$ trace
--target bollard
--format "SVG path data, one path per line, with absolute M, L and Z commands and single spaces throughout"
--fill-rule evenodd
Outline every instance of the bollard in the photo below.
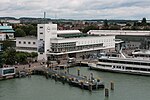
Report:
M 81 83 L 81 89 L 84 89 L 84 85 L 82 81 L 81 81 L 80 85 Z
M 93 84 L 89 83 L 89 89 L 90 93 L 92 90 L 92 85 Z
M 80 76 L 80 69 L 77 69 L 78 72 L 78 76 Z
M 69 68 L 67 68 L 67 72 L 69 75 Z
M 109 97 L 109 89 L 107 88 L 105 88 L 105 97 Z
M 110 83 L 111 89 L 112 90 L 114 90 L 114 83 L 112 82 Z
M 81 66 L 81 60 L 80 62 L 80 68 Z
M 48 79 L 49 75 L 48 76 L 48 72 L 45 73 L 46 79 Z
M 67 71 L 65 69 L 65 74 L 67 74 Z
M 62 76 L 62 83 L 65 84 L 65 76 Z

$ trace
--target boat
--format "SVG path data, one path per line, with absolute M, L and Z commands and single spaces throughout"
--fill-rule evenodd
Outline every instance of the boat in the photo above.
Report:
M 0 68 L 0 78 L 3 79 L 7 79 L 14 78 L 16 73 L 15 67 L 3 67 L 5 68 Z
M 150 60 L 146 59 L 131 58 L 127 58 L 111 57 L 102 57 L 100 58 L 99 58 L 97 63 L 89 63 L 88 65 L 90 69 L 98 70 L 103 71 L 115 72 L 120 73 L 125 73 L 129 74 L 142 75 L 150 76 Z

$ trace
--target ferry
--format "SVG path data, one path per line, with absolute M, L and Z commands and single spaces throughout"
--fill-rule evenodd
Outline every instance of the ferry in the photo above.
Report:
M 3 67 L 5 68 L 0 68 L 0 77 L 1 79 L 5 79 L 14 78 L 16 72 L 15 67 Z
M 130 58 L 126 58 L 110 57 L 102 57 L 100 58 L 99 58 L 97 63 L 88 63 L 88 65 L 90 68 L 91 69 L 99 70 L 104 71 L 114 72 L 121 73 L 133 74 L 140 75 L 148 75 L 149 77 L 150 73 L 150 60 L 146 59 Z

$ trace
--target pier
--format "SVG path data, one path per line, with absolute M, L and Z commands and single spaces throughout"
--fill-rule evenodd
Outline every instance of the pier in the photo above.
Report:
M 86 76 L 82 77 L 84 76 L 80 76 L 80 71 L 78 68 L 78 75 L 73 75 L 69 73 L 70 72 L 66 70 L 62 70 L 50 67 L 51 68 L 37 68 L 32 70 L 32 74 L 37 75 L 45 75 L 45 76 L 48 80 L 49 78 L 53 79 L 57 81 L 61 81 L 63 84 L 67 83 L 72 86 L 82 88 L 80 89 L 90 90 L 88 91 L 96 90 L 102 88 L 104 88 L 104 84 L 100 79 L 96 79 L 92 76 L 94 75 L 91 75 L 90 79 L 86 79 L 88 78 Z

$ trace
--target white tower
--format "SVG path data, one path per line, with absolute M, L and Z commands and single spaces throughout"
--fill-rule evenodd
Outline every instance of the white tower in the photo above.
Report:
M 51 52 L 51 45 L 50 40 L 53 38 L 57 38 L 57 24 L 51 24 L 53 23 L 49 24 L 38 24 L 38 32 L 37 30 L 38 36 L 37 35 L 38 39 L 37 37 L 38 41 L 37 39 L 38 43 L 38 60 L 42 60 L 47 61 L 47 54 L 50 50 Z

